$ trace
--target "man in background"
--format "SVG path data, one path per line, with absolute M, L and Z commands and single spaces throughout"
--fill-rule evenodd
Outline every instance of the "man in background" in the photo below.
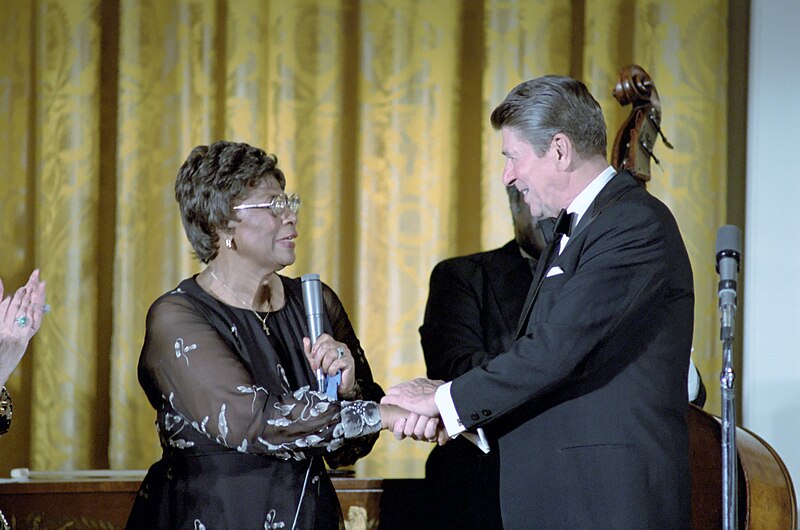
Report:
M 423 324 L 420 329 L 421 341 L 429 379 L 451 380 L 490 360 L 511 346 L 519 317 L 540 254 L 545 245 L 543 233 L 515 187 L 507 187 L 515 237 L 499 249 L 443 260 L 431 272 L 429 296 Z M 486 455 L 462 436 L 443 446 L 435 446 L 426 463 L 426 481 L 435 509 L 432 527 L 460 529 L 476 528 L 485 529 L 502 528 L 499 500 L 499 452 L 494 435 L 490 432 L 491 451 Z

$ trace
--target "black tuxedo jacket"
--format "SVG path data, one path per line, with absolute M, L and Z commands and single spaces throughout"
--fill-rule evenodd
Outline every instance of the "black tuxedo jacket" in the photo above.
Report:
M 510 348 L 536 262 L 523 256 L 517 243 L 512 240 L 499 249 L 444 260 L 433 269 L 430 279 L 430 289 L 423 324 L 420 328 L 421 341 L 429 378 L 449 381 L 488 361 Z M 426 464 L 426 481 L 432 510 L 425 515 L 432 527 L 443 529 L 493 529 L 502 527 L 499 498 L 499 451 L 496 443 L 492 443 L 492 450 L 486 455 L 465 438 L 458 438 L 443 446 L 433 448 Z M 496 439 L 490 434 L 490 442 Z
M 499 439 L 501 457 L 500 498 L 505 528 L 686 528 L 690 526 L 690 486 L 686 416 L 687 373 L 692 338 L 694 302 L 691 265 L 676 223 L 668 208 L 642 188 L 627 172 L 615 176 L 604 188 L 579 223 L 560 256 L 542 271 L 541 283 L 522 335 L 501 355 L 455 379 L 450 390 L 460 418 L 468 429 L 499 423 L 505 424 Z

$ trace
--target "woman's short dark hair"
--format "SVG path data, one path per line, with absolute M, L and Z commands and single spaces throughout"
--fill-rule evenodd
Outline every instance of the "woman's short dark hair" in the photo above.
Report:
M 543 156 L 550 146 L 553 137 L 559 133 L 564 133 L 571 139 L 577 154 L 584 157 L 596 155 L 606 156 L 606 127 L 601 107 L 582 82 L 569 77 L 548 75 L 521 83 L 511 90 L 502 103 L 495 108 L 491 116 L 491 123 L 496 130 L 506 127 L 516 130 L 529 142 L 537 156 Z
M 244 143 L 218 141 L 207 146 L 203 145 L 195 147 L 181 166 L 175 184 L 175 195 L 180 208 L 184 229 L 198 259 L 205 264 L 217 256 L 219 242 L 218 231 L 230 232 L 229 223 L 238 220 L 233 209 L 237 202 L 243 200 L 265 179 L 271 176 L 277 181 L 281 189 L 285 189 L 285 176 L 277 166 L 277 157 L 262 150 Z

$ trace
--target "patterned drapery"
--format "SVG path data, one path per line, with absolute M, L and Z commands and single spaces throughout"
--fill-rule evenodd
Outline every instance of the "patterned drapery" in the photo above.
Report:
M 249 142 L 276 154 L 288 177 L 288 188 L 304 197 L 297 263 L 284 272 L 293 276 L 315 271 L 340 294 L 362 340 L 377 380 L 386 387 L 425 373 L 418 337 L 431 267 L 445 257 L 499 246 L 513 234 L 501 177 L 500 135 L 491 129 L 487 116 L 509 89 L 522 80 L 549 72 L 583 78 L 606 111 L 610 142 L 628 112 L 610 96 L 620 66 L 640 63 L 657 83 L 663 108 L 662 127 L 676 150 L 655 146 L 662 163 L 648 188 L 671 207 L 685 236 L 694 268 L 697 297 L 694 359 L 708 383 L 717 379 L 715 270 L 710 256 L 716 230 L 726 217 L 727 2 L 723 0 L 238 0 L 7 0 L 0 11 L 0 275 L 9 290 L 21 285 L 32 268 L 41 267 L 53 309 L 9 385 L 15 400 L 15 426 L 3 441 L 1 474 L 16 466 L 42 470 L 147 468 L 159 455 L 153 414 L 135 377 L 146 309 L 157 296 L 200 268 L 192 259 L 172 193 L 178 167 L 193 146 L 221 139 Z M 422 477 L 427 444 L 394 441 L 386 432 L 374 452 L 356 467 L 361 476 Z M 708 411 L 719 410 L 719 395 L 709 391 Z

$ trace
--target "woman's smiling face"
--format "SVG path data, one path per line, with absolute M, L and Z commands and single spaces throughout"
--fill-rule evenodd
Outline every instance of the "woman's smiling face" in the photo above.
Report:
M 298 235 L 296 227 L 299 215 L 287 207 L 279 214 L 268 208 L 254 208 L 244 209 L 236 211 L 239 221 L 232 224 L 234 238 L 238 255 L 259 268 L 274 272 L 294 263 L 296 259 L 295 250 L 295 240 Z M 241 203 L 242 205 L 261 204 L 268 203 L 284 193 L 275 178 L 267 177 Z

